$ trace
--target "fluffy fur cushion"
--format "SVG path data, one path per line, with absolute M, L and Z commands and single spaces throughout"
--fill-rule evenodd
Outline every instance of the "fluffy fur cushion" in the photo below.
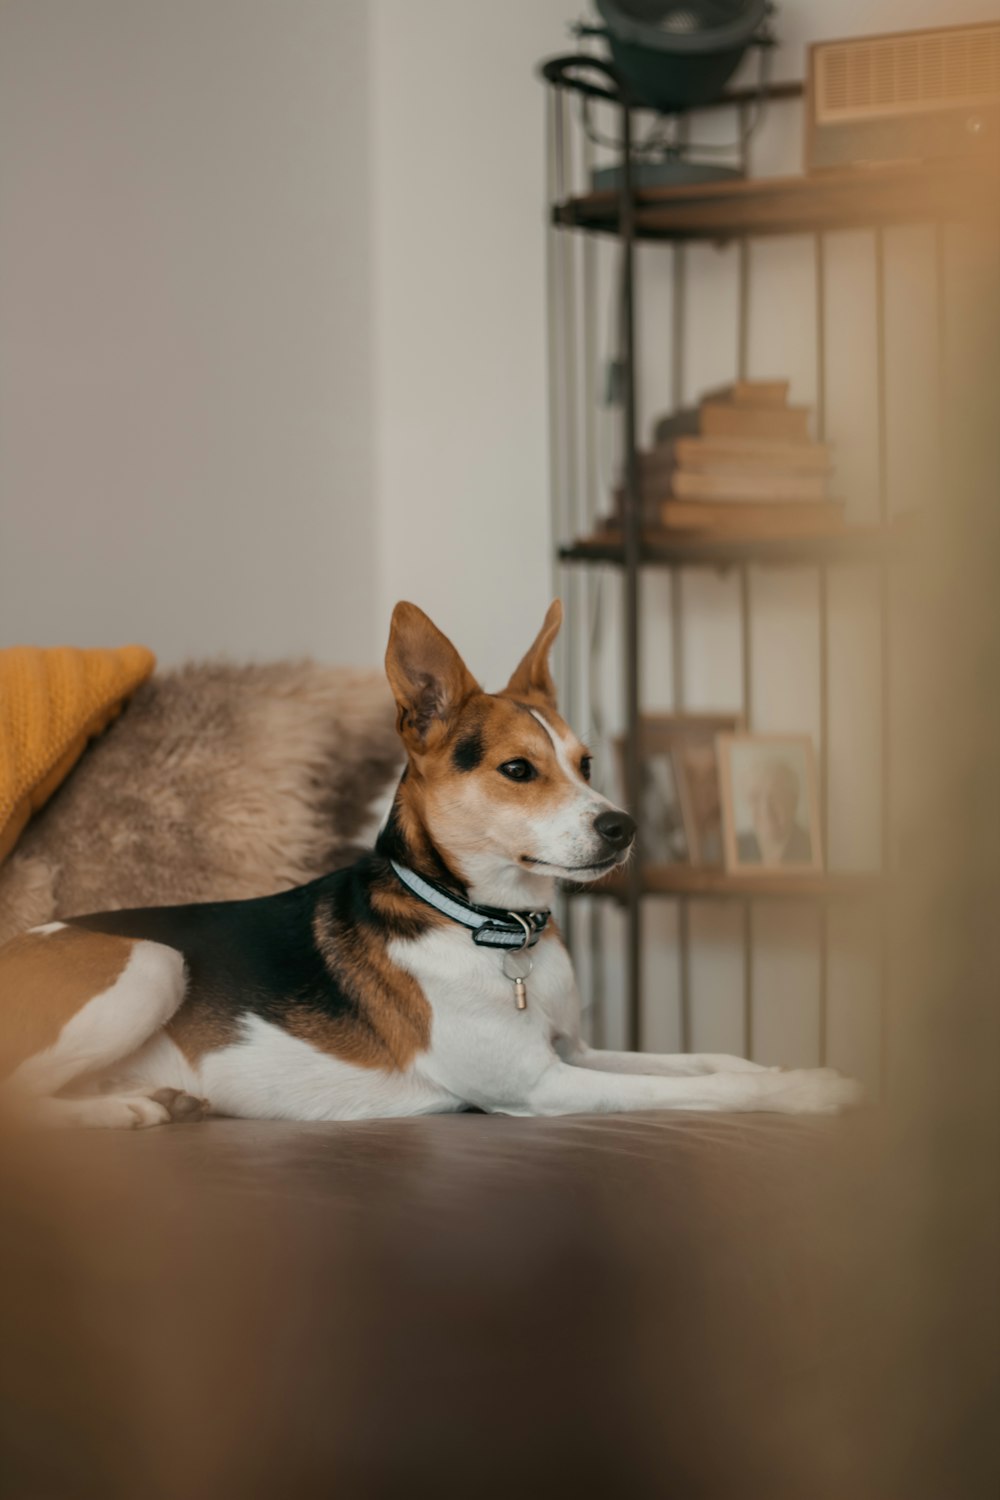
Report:
M 372 838 L 374 806 L 392 787 L 402 762 L 391 699 L 383 676 L 305 663 L 239 667 L 223 664 L 194 665 L 157 676 L 140 688 L 120 719 L 88 750 L 67 782 L 29 826 L 12 856 L 0 868 L 0 942 L 29 925 L 100 909 L 248 897 L 273 892 L 312 879 L 351 856 L 345 845 Z

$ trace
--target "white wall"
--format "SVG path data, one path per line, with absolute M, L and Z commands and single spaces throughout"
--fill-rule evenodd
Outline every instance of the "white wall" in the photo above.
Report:
M 394 600 L 412 596 L 454 632 L 476 672 L 497 683 L 536 628 L 549 596 L 542 87 L 533 73 L 539 58 L 567 45 L 568 0 L 522 0 L 507 6 L 446 0 L 419 7 L 385 0 L 0 0 L 0 641 L 91 643 L 148 640 L 164 662 L 222 651 L 241 657 L 303 652 L 346 661 L 377 661 Z
M 545 261 L 544 90 L 534 73 L 539 59 L 568 48 L 567 24 L 580 10 L 569 0 L 515 0 L 499 5 L 482 0 L 375 0 L 373 46 L 373 142 L 375 165 L 376 423 L 379 524 L 378 612 L 383 623 L 397 598 L 412 598 L 453 634 L 473 670 L 491 686 L 500 686 L 540 624 L 549 597 L 551 573 L 548 508 Z
M 566 29 L 583 0 L 426 0 L 0 0 L 0 641 L 149 641 L 167 662 L 187 654 L 277 655 L 302 651 L 353 662 L 379 658 L 392 602 L 412 596 L 441 619 L 488 682 L 499 682 L 550 597 L 542 88 L 534 73 L 539 58 L 571 45 Z M 777 74 L 800 74 L 804 42 L 817 36 L 934 23 L 942 0 L 784 0 Z M 713 299 L 720 282 L 709 252 L 691 274 L 692 301 L 718 314 L 700 332 L 691 384 L 729 359 L 730 323 Z M 995 0 L 951 0 L 948 20 L 986 18 Z M 785 165 L 795 166 L 799 145 L 788 137 Z
M 369 6 L 359 0 L 0 0 L 0 643 L 149 643 L 164 661 L 224 651 L 240 658 L 302 653 L 357 663 L 378 652 L 372 605 L 375 534 L 372 487 L 370 161 L 367 125 Z

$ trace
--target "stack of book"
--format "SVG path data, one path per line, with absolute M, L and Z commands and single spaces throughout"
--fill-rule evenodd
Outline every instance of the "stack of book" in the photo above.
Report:
M 684 411 L 658 424 L 656 447 L 639 456 L 639 483 L 643 523 L 674 531 L 731 536 L 795 536 L 827 534 L 843 527 L 843 503 L 829 498 L 830 453 L 827 446 L 809 439 L 809 408 L 788 405 L 788 381 L 747 380 L 705 395 L 697 412 Z

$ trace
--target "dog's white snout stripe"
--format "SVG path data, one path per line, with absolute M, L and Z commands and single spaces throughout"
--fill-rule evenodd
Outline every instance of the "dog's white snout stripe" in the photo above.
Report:
M 535 710 L 528 710 L 541 726 L 551 741 L 559 765 L 568 776 L 580 784 L 581 788 L 587 792 L 589 801 L 596 812 L 606 809 L 614 809 L 614 804 L 593 789 L 583 776 L 579 767 L 570 758 L 565 744 L 543 717 Z
M 557 760 L 560 766 L 568 775 L 577 779 L 585 786 L 587 785 L 579 769 L 570 759 L 564 744 L 544 718 L 537 711 L 532 709 L 530 713 L 541 726 L 552 743 Z

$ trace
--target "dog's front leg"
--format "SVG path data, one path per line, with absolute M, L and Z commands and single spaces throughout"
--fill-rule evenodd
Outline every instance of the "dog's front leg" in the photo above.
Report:
M 765 1070 L 749 1073 L 709 1073 L 691 1077 L 671 1077 L 607 1071 L 575 1066 L 555 1058 L 533 1085 L 524 1103 L 531 1115 L 626 1112 L 645 1110 L 735 1111 L 774 1111 L 784 1113 L 832 1112 L 860 1101 L 859 1085 L 828 1070 L 775 1071 Z
M 580 1041 L 564 1058 L 575 1066 L 603 1072 L 657 1076 L 683 1077 L 717 1073 L 758 1073 L 772 1071 L 762 1065 L 739 1056 L 711 1053 L 660 1054 L 592 1049 Z

